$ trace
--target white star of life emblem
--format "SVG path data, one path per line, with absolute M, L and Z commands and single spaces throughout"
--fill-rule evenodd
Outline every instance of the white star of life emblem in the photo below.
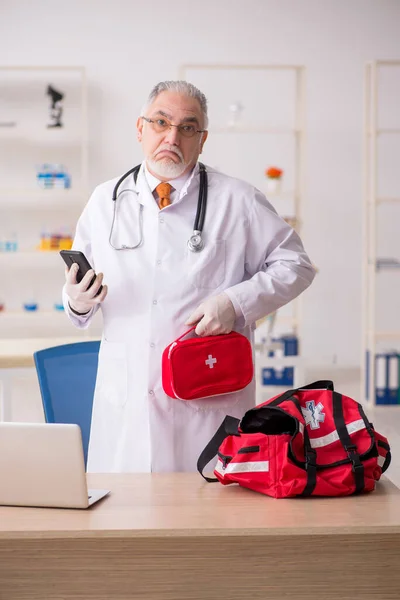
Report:
M 302 412 L 306 423 L 306 425 L 310 425 L 311 429 L 315 430 L 320 428 L 320 423 L 324 422 L 325 418 L 325 415 L 322 411 L 324 408 L 320 401 L 316 406 L 314 400 L 306 401 L 306 407 L 301 407 Z

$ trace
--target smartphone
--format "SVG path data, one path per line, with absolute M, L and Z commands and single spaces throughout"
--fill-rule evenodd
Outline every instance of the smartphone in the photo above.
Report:
M 90 264 L 86 257 L 81 251 L 69 250 L 61 250 L 60 254 L 69 269 L 74 263 L 78 264 L 79 269 L 78 270 L 76 277 L 77 282 L 79 283 L 88 271 L 92 269 Z M 88 289 L 92 286 L 96 278 L 96 274 L 95 273 L 89 285 Z M 102 292 L 103 286 L 101 285 L 96 295 L 97 296 Z

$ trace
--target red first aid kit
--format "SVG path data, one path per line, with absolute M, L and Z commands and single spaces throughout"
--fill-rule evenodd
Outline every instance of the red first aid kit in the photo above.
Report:
M 253 367 L 252 350 L 249 340 L 244 336 L 236 332 L 220 335 L 189 338 L 185 340 L 182 339 L 195 329 L 195 325 L 172 343 L 164 350 L 162 358 L 162 383 L 165 393 L 170 397 L 182 400 L 191 400 L 235 392 L 243 389 L 250 383 L 253 377 Z
M 217 432 L 200 456 L 197 467 L 202 476 L 208 481 L 219 481 L 224 485 L 235 483 L 275 498 L 285 498 L 297 496 L 342 496 L 374 490 L 376 482 L 389 466 L 391 458 L 388 440 L 377 432 L 367 418 L 361 405 L 351 398 L 336 392 L 331 381 L 319 381 L 300 389 L 290 390 L 247 411 L 241 420 L 227 416 Z M 205 467 L 218 454 L 218 460 L 214 472 L 216 478 L 204 477 L 203 472 Z

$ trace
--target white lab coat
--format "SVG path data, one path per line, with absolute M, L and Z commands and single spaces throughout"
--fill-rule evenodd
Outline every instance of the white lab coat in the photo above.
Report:
M 189 328 L 183 324 L 195 308 L 206 298 L 224 291 L 230 296 L 239 315 L 235 329 L 252 340 L 255 321 L 290 301 L 309 286 L 314 276 L 314 270 L 298 236 L 276 212 L 262 193 L 247 183 L 220 173 L 208 167 L 208 201 L 203 238 L 206 246 L 199 254 L 188 251 L 187 241 L 192 232 L 199 191 L 199 170 L 197 165 L 177 201 L 160 211 L 149 188 L 142 165 L 137 182 L 138 197 L 130 190 L 120 195 L 113 237 L 114 245 L 136 245 L 140 240 L 139 211 L 142 204 L 143 243 L 137 249 L 118 251 L 109 246 L 109 237 L 113 214 L 112 192 L 117 179 L 101 184 L 95 189 L 78 222 L 73 248 L 84 252 L 96 272 L 103 272 L 109 293 L 101 306 L 103 314 L 103 334 L 100 350 L 89 447 L 88 472 L 133 472 L 194 471 L 200 453 L 216 431 L 226 414 L 239 417 L 255 404 L 255 381 L 241 392 L 197 401 L 183 401 L 169 398 L 163 391 L 161 380 L 161 356 L 165 347 Z M 84 317 L 78 317 L 69 311 L 64 290 L 64 303 L 68 316 L 77 327 L 87 327 L 95 311 Z M 135 186 L 131 176 L 119 189 L 132 190 Z

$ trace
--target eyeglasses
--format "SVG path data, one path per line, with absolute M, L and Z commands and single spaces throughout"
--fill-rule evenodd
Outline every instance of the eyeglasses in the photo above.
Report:
M 141 116 L 141 118 L 150 124 L 153 130 L 157 133 L 164 133 L 168 131 L 171 127 L 176 127 L 181 135 L 184 137 L 189 138 L 193 137 L 197 133 L 202 133 L 207 130 L 197 130 L 194 124 L 184 123 L 179 125 L 175 125 L 171 123 L 167 120 L 163 118 L 159 118 L 155 120 L 147 118 L 148 117 Z

